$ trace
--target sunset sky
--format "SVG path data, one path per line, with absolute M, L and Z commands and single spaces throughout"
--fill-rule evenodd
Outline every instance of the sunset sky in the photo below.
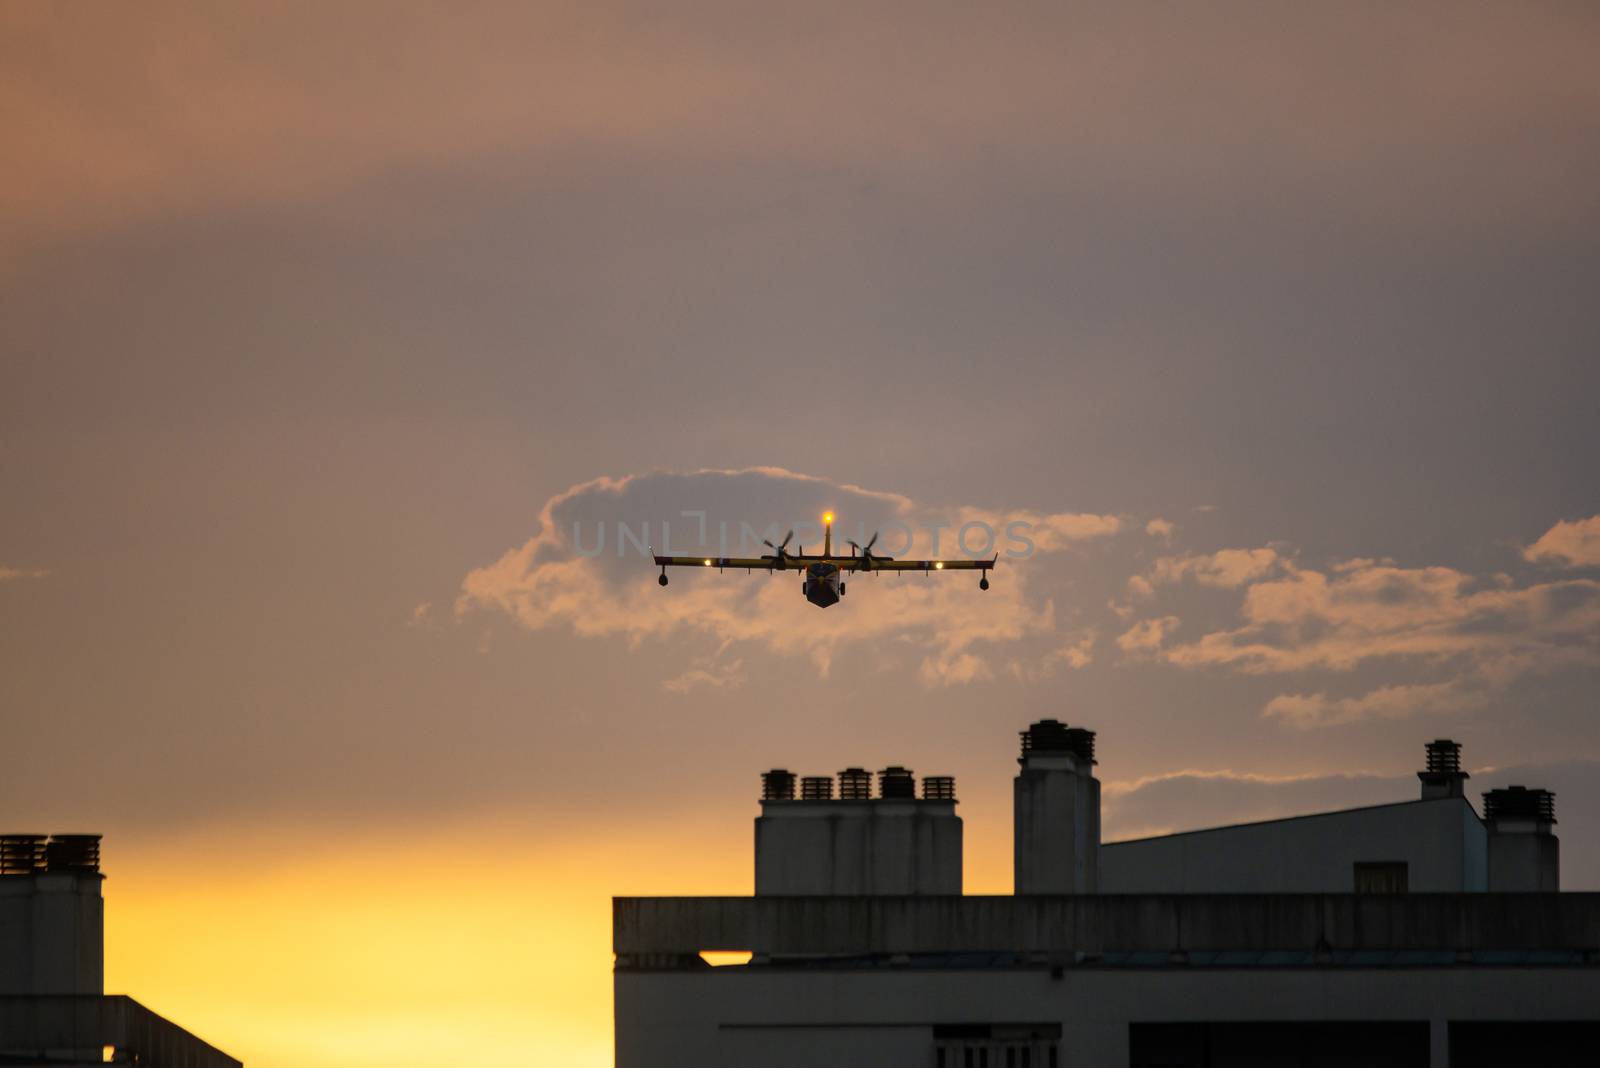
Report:
M 759 771 L 900 765 L 957 778 L 969 892 L 1008 892 L 1016 730 L 1044 715 L 1097 729 L 1107 838 L 1412 797 L 1426 739 L 1458 738 L 1477 793 L 1513 782 L 1555 789 L 1565 889 L 1600 889 L 1600 14 L 1585 3 L 1305 4 L 54 4 L 0 3 L 0 824 L 0 831 L 104 833 L 108 992 L 127 993 L 257 1068 L 440 1065 L 489 1050 L 506 1066 L 610 1064 L 610 896 L 749 892 Z M 794 576 L 680 574 L 668 589 L 614 531 L 671 524 L 674 547 L 696 552 L 697 514 L 758 529 L 816 518 L 830 507 L 845 530 L 961 523 L 1032 523 L 1034 553 L 1001 561 L 985 594 L 971 575 L 856 578 L 836 608 L 805 604 Z M 613 533 L 599 556 L 574 552 L 572 525 Z

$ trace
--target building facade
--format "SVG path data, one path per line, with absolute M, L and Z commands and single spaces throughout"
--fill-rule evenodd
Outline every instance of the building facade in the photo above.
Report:
M 1209 1068 L 1250 1065 L 1553 1066 L 1600 1064 L 1600 894 L 1561 894 L 1552 796 L 1541 790 L 1492 791 L 1481 820 L 1466 798 L 1458 746 L 1432 742 L 1415 801 L 1102 845 L 1093 732 L 1046 720 L 1024 730 L 1014 797 L 1015 896 L 963 896 L 960 891 L 960 825 L 950 778 L 925 779 L 920 800 L 904 768 L 885 769 L 876 797 L 862 795 L 862 769 L 842 773 L 838 800 L 824 779 L 803 779 L 800 798 L 787 771 L 767 773 L 757 826 L 757 893 L 751 898 L 618 899 L 613 903 L 617 1066 L 850 1065 L 931 1068 L 1057 1068 L 1067 1065 Z M 747 963 L 712 968 L 702 953 L 749 953 Z

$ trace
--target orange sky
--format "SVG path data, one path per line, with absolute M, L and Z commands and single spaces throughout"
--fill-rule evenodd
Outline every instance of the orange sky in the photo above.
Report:
M 743 805 L 693 821 L 660 822 L 641 810 L 636 827 L 616 827 L 605 843 L 488 815 L 459 824 L 420 825 L 409 833 L 358 831 L 326 843 L 327 828 L 198 835 L 137 849 L 126 842 L 107 845 L 107 989 L 133 992 L 145 1004 L 253 1065 L 424 1065 L 459 1058 L 463 1037 L 510 1065 L 603 1065 L 611 1063 L 610 897 L 618 893 L 748 894 L 754 878 L 748 848 L 754 791 Z M 971 850 L 966 881 L 973 892 L 1008 892 L 1010 861 L 992 848 Z

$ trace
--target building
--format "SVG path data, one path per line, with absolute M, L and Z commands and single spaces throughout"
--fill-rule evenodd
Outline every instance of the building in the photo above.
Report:
M 0 1064 L 36 1068 L 113 1063 L 152 1068 L 240 1068 L 240 1063 L 125 996 L 103 994 L 104 909 L 98 835 L 12 835 L 0 835 Z
M 1600 894 L 1559 893 L 1559 854 L 1552 794 L 1518 787 L 1487 793 L 1482 819 L 1468 801 L 1456 743 L 1430 742 L 1417 797 L 1411 801 L 1102 845 L 1094 732 L 1045 719 L 1024 731 L 1014 789 L 1014 896 L 964 896 L 961 892 L 961 830 L 952 778 L 925 777 L 919 797 L 912 772 L 895 766 L 881 772 L 875 797 L 866 771 L 850 767 L 837 778 L 797 777 L 782 769 L 765 774 L 755 838 L 756 894 L 751 897 L 614 899 L 617 1066 L 905 1066 L 937 1068 L 1324 1066 L 1356 1064 L 1423 1068 L 1600 1064 Z M 702 954 L 741 954 L 742 964 L 713 967 Z

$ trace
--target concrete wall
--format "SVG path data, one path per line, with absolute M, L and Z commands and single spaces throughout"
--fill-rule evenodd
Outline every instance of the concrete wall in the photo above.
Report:
M 1352 892 L 1354 864 L 1366 861 L 1404 861 L 1407 865 L 1411 892 L 1458 892 L 1487 890 L 1487 832 L 1465 799 L 1447 799 L 1407 802 L 1102 845 L 1100 852 L 1100 891 L 1107 893 L 1339 893 Z
M 96 873 L 52 872 L 35 874 L 0 876 L 0 995 L 42 995 L 101 994 L 103 990 L 103 902 L 101 894 L 102 876 Z
M 613 901 L 613 948 L 623 969 L 640 957 L 693 957 L 705 950 L 749 951 L 769 955 L 846 957 L 1007 952 L 1062 957 L 1123 952 L 1312 950 L 1490 952 L 1517 950 L 1577 950 L 1600 954 L 1600 894 L 1415 894 L 1379 895 L 1332 894 L 1104 895 L 916 897 L 799 897 L 619 898 Z
M 1019 894 L 1094 893 L 1099 886 L 1100 784 L 1092 775 L 1092 764 L 1069 753 L 1052 753 L 1025 755 L 1022 768 L 1014 781 L 1014 891 Z
M 1429 1020 L 1433 1041 L 1433 1066 L 1445 1068 L 1447 1022 L 1455 1019 L 1594 1020 L 1600 1017 L 1600 968 L 1558 968 L 1118 969 L 824 970 L 736 967 L 700 971 L 618 972 L 615 977 L 617 1068 L 825 1064 L 849 1068 L 934 1066 L 932 1028 L 935 1023 L 1060 1023 L 1062 1067 L 1128 1065 L 1128 1024 L 1137 1021 L 1273 1021 Z
M 951 801 L 881 800 L 857 801 L 766 801 L 755 823 L 755 888 L 758 895 L 861 895 L 960 894 L 962 889 L 962 824 Z
M 1487 850 L 1489 890 L 1500 892 L 1553 892 L 1559 890 L 1559 841 L 1546 824 L 1524 827 L 1507 827 L 1503 821 L 1488 834 Z

